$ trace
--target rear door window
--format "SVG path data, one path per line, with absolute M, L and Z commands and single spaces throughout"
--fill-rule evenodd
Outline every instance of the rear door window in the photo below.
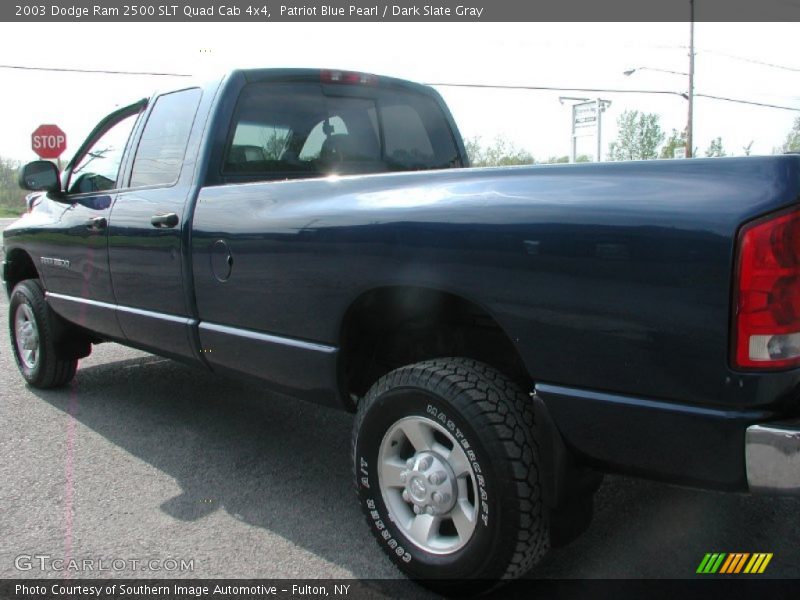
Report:
M 165 185 L 171 185 L 176 182 L 180 173 L 190 133 L 202 92 L 195 88 L 167 94 L 158 98 L 149 116 L 136 152 L 132 170 L 130 183 L 130 187 Z

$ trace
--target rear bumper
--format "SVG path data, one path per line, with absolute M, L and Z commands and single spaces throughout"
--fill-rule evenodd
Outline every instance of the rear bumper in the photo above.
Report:
M 746 429 L 745 451 L 748 486 L 751 492 L 773 494 L 800 495 L 800 418 L 796 420 L 753 425 Z

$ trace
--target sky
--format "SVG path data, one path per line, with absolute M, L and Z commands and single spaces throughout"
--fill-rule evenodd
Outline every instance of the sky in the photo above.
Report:
M 364 71 L 427 83 L 448 83 L 687 91 L 687 77 L 652 70 L 688 71 L 688 23 L 111 23 L 0 23 L 0 63 L 5 65 L 178 73 L 202 76 L 235 67 L 323 67 Z M 752 154 L 768 154 L 783 142 L 795 118 L 800 117 L 800 61 L 793 45 L 800 36 L 800 23 L 696 23 L 695 92 L 799 108 L 795 111 L 750 106 L 697 97 L 694 114 L 694 144 L 702 155 L 712 139 L 720 135 L 728 154 L 740 154 L 752 140 Z M 436 87 L 447 102 L 464 137 L 479 137 L 486 143 L 501 135 L 539 160 L 569 154 L 571 109 L 558 96 L 599 97 L 612 102 L 603 119 L 603 152 L 615 136 L 617 119 L 623 111 L 633 109 L 660 114 L 662 128 L 668 133 L 686 126 L 687 101 L 676 95 L 564 92 Z M 187 78 L 27 71 L 0 68 L 3 109 L 0 113 L 0 156 L 23 161 L 36 159 L 30 147 L 30 133 L 41 123 L 57 123 L 68 135 L 68 148 L 62 158 L 69 158 L 95 124 L 110 111 L 160 89 L 185 85 Z M 577 153 L 595 154 L 593 137 L 580 138 Z M 640 69 L 628 77 L 622 72 L 635 67 Z

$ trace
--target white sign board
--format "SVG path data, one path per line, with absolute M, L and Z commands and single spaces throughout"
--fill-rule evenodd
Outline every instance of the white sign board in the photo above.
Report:
M 597 106 L 596 102 L 588 102 L 574 105 L 573 110 L 574 128 L 576 129 L 590 127 L 594 128 L 597 120 Z

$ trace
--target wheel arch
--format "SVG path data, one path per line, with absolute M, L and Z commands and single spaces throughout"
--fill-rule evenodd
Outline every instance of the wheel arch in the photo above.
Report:
M 5 285 L 7 295 L 9 298 L 14 287 L 22 280 L 40 278 L 40 274 L 31 255 L 26 250 L 19 248 L 12 248 L 6 252 L 3 268 L 3 278 Z
M 521 356 L 512 339 L 486 307 L 460 294 L 431 287 L 411 285 L 384 285 L 363 292 L 353 300 L 345 312 L 340 325 L 337 374 L 340 393 L 349 409 L 355 410 L 356 398 L 363 396 L 372 383 L 395 368 L 424 360 L 446 356 L 460 356 L 482 361 L 496 368 L 518 383 L 524 389 L 530 388 L 531 381 Z

